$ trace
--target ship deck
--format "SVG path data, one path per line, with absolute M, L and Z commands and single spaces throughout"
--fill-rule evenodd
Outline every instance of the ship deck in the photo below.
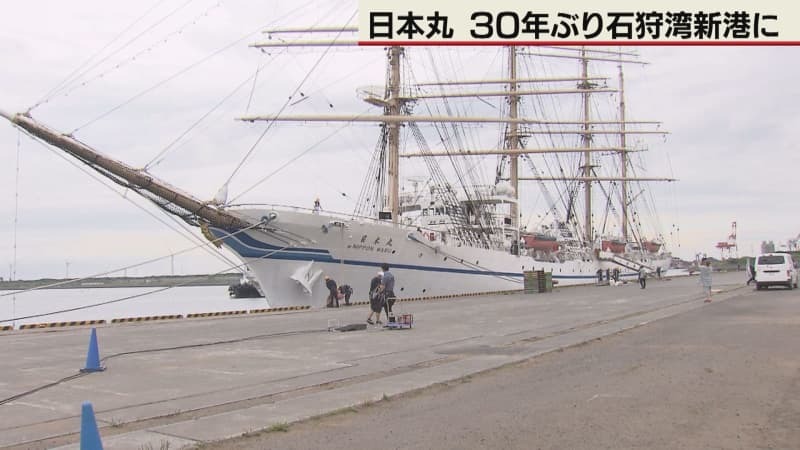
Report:
M 4 366 L 0 401 L 49 384 L 54 385 L 0 405 L 0 448 L 78 448 L 81 405 L 86 400 L 93 404 L 105 449 L 179 448 L 232 437 L 381 400 L 522 361 L 679 314 L 688 314 L 704 305 L 696 276 L 661 280 L 649 279 L 645 291 L 633 282 L 623 286 L 586 286 L 558 288 L 552 293 L 479 296 L 397 303 L 394 312 L 414 314 L 413 329 L 387 330 L 370 326 L 365 330 L 345 332 L 328 331 L 330 326 L 363 323 L 368 313 L 367 306 L 179 321 L 105 325 L 96 327 L 100 357 L 107 369 L 61 382 L 85 366 L 90 327 L 0 332 Z M 734 296 L 746 277 L 740 273 L 714 273 L 715 302 Z

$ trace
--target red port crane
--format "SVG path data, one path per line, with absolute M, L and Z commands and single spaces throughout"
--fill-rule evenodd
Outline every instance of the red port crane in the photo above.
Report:
M 720 249 L 722 259 L 726 259 L 725 258 L 726 253 L 729 259 L 736 253 L 737 247 L 736 238 L 737 222 L 733 221 L 731 225 L 731 232 L 728 237 L 727 241 L 721 241 L 716 244 L 716 248 Z

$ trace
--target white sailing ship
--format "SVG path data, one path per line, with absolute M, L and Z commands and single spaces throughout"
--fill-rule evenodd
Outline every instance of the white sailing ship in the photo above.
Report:
M 658 123 L 626 121 L 622 69 L 635 55 L 621 51 L 571 48 L 535 49 L 507 46 L 503 74 L 476 80 L 434 79 L 420 81 L 404 78 L 404 64 L 415 49 L 393 47 L 381 50 L 387 62 L 385 87 L 362 89 L 361 98 L 376 108 L 375 115 L 293 116 L 282 114 L 244 116 L 241 121 L 378 123 L 379 139 L 355 210 L 349 213 L 333 213 L 323 209 L 266 205 L 228 206 L 223 195 L 215 201 L 204 201 L 183 192 L 147 172 L 108 157 L 71 136 L 53 130 L 25 114 L 0 113 L 28 133 L 68 153 L 110 179 L 137 192 L 201 230 L 207 238 L 237 254 L 257 280 L 270 306 L 308 305 L 322 307 L 328 294 L 323 279 L 326 275 L 355 289 L 355 300 L 366 298 L 370 279 L 384 262 L 389 265 L 397 280 L 395 292 L 401 298 L 522 289 L 524 271 L 547 271 L 559 286 L 593 283 L 600 273 L 618 273 L 621 278 L 635 277 L 641 267 L 666 274 L 672 258 L 663 247 L 663 236 L 646 234 L 636 210 L 631 185 L 669 179 L 632 176 L 629 153 L 642 149 L 627 146 L 626 135 L 664 133 L 651 128 Z M 355 31 L 348 28 L 270 30 L 271 35 L 308 33 L 322 40 L 278 39 L 252 44 L 256 48 L 354 45 L 353 41 L 341 41 L 341 35 Z M 567 58 L 574 63 L 574 73 L 566 76 L 533 76 L 525 59 Z M 540 98 L 566 98 L 580 105 L 580 115 L 571 119 L 547 118 Z M 521 223 L 531 198 L 520 197 L 525 181 L 542 190 L 536 199 L 546 203 L 538 223 Z M 496 148 L 469 148 L 463 136 L 476 131 L 494 127 L 500 136 Z M 616 101 L 613 120 L 596 119 L 595 98 L 612 92 Z M 458 105 L 469 100 L 495 104 L 493 115 L 469 115 Z M 491 180 L 479 180 L 472 169 L 475 160 L 482 162 L 494 157 Z M 428 174 L 404 174 L 400 161 L 423 160 Z M 589 65 L 619 67 L 616 79 L 590 74 Z M 615 232 L 604 232 L 611 221 L 618 223 Z M 410 189 L 400 187 L 409 178 Z

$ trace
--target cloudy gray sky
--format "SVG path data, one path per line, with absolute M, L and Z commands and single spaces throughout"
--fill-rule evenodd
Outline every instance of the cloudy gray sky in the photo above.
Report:
M 73 131 L 83 141 L 134 166 L 143 167 L 177 139 L 152 172 L 200 198 L 209 199 L 228 178 L 264 129 L 264 124 L 242 124 L 232 119 L 243 114 L 277 112 L 294 89 L 301 86 L 286 112 L 363 113 L 369 108 L 356 99 L 355 88 L 382 83 L 384 71 L 380 50 L 347 49 L 336 59 L 317 50 L 286 57 L 278 50 L 262 53 L 246 45 L 265 38 L 256 31 L 270 27 L 341 24 L 356 12 L 353 1 L 324 2 L 173 0 L 124 2 L 30 0 L 7 6 L 0 20 L 0 109 L 19 113 L 47 99 L 32 110 L 33 116 L 62 131 Z M 675 176 L 680 182 L 652 187 L 662 226 L 672 253 L 687 259 L 701 251 L 718 257 L 714 244 L 727 238 L 732 220 L 738 221 L 739 254 L 756 254 L 762 240 L 786 241 L 800 233 L 796 173 L 800 164 L 795 135 L 799 122 L 798 48 L 718 48 L 650 47 L 636 49 L 649 65 L 626 71 L 626 95 L 630 119 L 659 120 L 670 135 L 647 145 L 648 175 Z M 0 277 L 8 277 L 16 253 L 16 278 L 56 277 L 89 275 L 191 248 L 193 243 L 134 205 L 139 205 L 163 221 L 172 222 L 141 199 L 108 188 L 54 151 L 22 135 L 9 125 L 0 124 Z M 231 195 L 241 194 L 264 176 L 269 178 L 237 200 L 242 201 L 307 206 L 319 195 L 328 210 L 351 211 L 377 138 L 375 126 L 356 126 L 344 130 L 318 125 L 288 125 L 271 129 L 230 185 Z M 220 270 L 226 265 L 204 252 L 194 251 L 126 272 L 130 274 L 167 273 L 191 273 Z M 183 137 L 183 133 L 232 92 L 232 97 Z M 492 58 L 496 49 L 480 49 L 476 61 Z M 48 96 L 67 79 L 67 86 Z M 76 83 L 69 79 L 81 67 Z

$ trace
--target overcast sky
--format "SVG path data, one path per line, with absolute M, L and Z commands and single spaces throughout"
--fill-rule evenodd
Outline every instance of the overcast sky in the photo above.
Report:
M 278 58 L 280 51 L 261 53 L 247 45 L 264 38 L 257 30 L 294 24 L 339 25 L 353 16 L 356 7 L 352 1 L 326 2 L 168 0 L 143 2 L 59 1 L 30 0 L 7 6 L 0 18 L 0 109 L 21 113 L 46 98 L 31 115 L 64 132 L 73 131 L 79 139 L 136 167 L 145 166 L 173 141 L 180 139 L 151 172 L 201 198 L 211 199 L 264 129 L 264 124 L 242 124 L 232 119 L 240 115 L 277 112 L 308 72 L 312 73 L 288 107 L 321 113 L 364 113 L 369 107 L 357 101 L 354 87 L 381 84 L 384 71 L 380 50 L 345 50 L 345 64 L 314 50 L 296 58 Z M 728 236 L 732 220 L 738 222 L 739 254 L 756 254 L 763 239 L 783 243 L 800 233 L 797 143 L 800 48 L 716 48 L 648 47 L 636 49 L 648 65 L 626 71 L 626 97 L 630 119 L 659 120 L 670 135 L 648 145 L 648 175 L 677 177 L 680 181 L 652 188 L 669 248 L 677 257 L 692 258 L 697 252 L 720 256 L 714 245 Z M 160 221 L 174 222 L 131 193 L 123 197 L 55 152 L 0 122 L 0 277 L 9 277 L 16 243 L 16 278 L 84 276 L 167 255 L 195 245 Z M 229 187 L 235 196 L 288 162 L 292 163 L 241 197 L 240 201 L 309 206 L 318 195 L 328 210 L 351 211 L 378 135 L 374 126 L 357 126 L 345 130 L 313 125 L 293 125 L 271 129 Z M 210 272 L 223 269 L 225 264 L 202 251 L 194 251 L 126 272 L 130 274 Z M 89 71 L 55 95 L 46 96 L 81 66 Z M 183 138 L 182 134 L 230 93 L 232 97 Z M 330 70 L 311 70 L 319 58 Z M 491 56 L 496 49 L 481 49 L 475 54 Z

